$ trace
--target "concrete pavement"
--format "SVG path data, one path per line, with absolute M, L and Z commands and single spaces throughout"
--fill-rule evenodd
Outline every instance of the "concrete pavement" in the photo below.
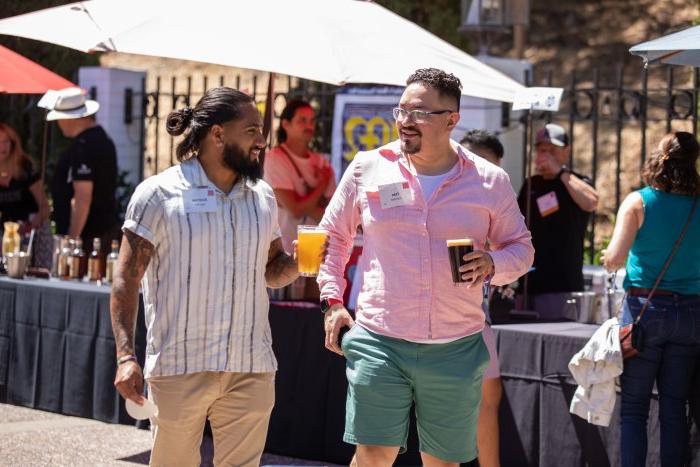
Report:
M 114 466 L 147 465 L 150 455 L 151 436 L 149 431 L 129 426 L 110 424 L 88 419 L 67 416 L 0 403 L 0 466 Z M 261 466 L 337 466 L 318 462 L 287 458 L 264 454 Z M 202 466 L 211 466 L 213 451 L 210 438 L 205 438 L 202 448 Z

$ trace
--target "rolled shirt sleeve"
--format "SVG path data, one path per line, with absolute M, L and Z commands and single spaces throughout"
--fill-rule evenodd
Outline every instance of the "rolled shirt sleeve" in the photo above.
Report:
M 155 246 L 157 245 L 157 239 L 156 232 L 162 218 L 164 208 L 157 184 L 152 182 L 153 177 L 139 184 L 131 198 L 126 211 L 124 223 L 122 229 L 128 230 L 145 239 Z
M 503 171 L 496 179 L 494 183 L 494 192 L 499 194 L 500 202 L 492 218 L 488 236 L 492 251 L 490 253 L 494 263 L 495 273 L 491 280 L 492 285 L 505 285 L 513 282 L 526 273 L 534 262 L 534 249 L 529 231 L 519 208 L 516 197 L 507 174 Z

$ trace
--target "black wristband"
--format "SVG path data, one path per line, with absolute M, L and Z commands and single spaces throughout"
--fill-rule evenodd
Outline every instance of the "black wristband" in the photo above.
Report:
M 560 179 L 563 174 L 566 173 L 572 173 L 572 170 L 565 164 L 561 166 L 560 170 L 557 175 L 557 179 Z
M 321 313 L 324 314 L 329 310 L 332 305 L 337 304 L 342 304 L 342 300 L 332 299 L 324 299 L 320 301 L 320 305 Z

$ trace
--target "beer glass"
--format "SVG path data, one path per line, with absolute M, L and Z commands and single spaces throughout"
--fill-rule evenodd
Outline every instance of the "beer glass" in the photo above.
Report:
M 460 273 L 459 268 L 468 263 L 463 260 L 463 256 L 469 253 L 473 252 L 473 240 L 468 238 L 464 238 L 462 239 L 452 239 L 446 241 L 451 269 L 453 283 L 456 286 L 466 285 L 470 282 L 462 279 L 462 273 Z
M 324 250 L 324 245 L 327 238 L 327 231 L 321 227 L 308 225 L 299 225 L 297 229 L 297 253 L 298 269 L 301 276 L 310 277 L 318 276 L 319 268 L 321 263 Z

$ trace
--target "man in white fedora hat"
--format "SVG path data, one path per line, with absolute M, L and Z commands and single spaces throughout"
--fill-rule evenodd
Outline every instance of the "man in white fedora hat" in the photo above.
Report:
M 53 199 L 53 218 L 56 224 L 57 233 L 83 240 L 84 249 L 90 248 L 93 239 L 100 238 L 103 252 L 107 250 L 112 239 L 118 238 L 119 232 L 116 200 L 115 195 L 118 171 L 115 145 L 105 131 L 95 120 L 94 115 L 99 110 L 99 103 L 86 97 L 80 88 L 68 88 L 58 91 L 49 91 L 40 101 L 39 106 L 48 109 L 47 121 L 56 121 L 63 135 L 73 140 L 71 145 L 59 156 L 51 183 L 51 192 Z

